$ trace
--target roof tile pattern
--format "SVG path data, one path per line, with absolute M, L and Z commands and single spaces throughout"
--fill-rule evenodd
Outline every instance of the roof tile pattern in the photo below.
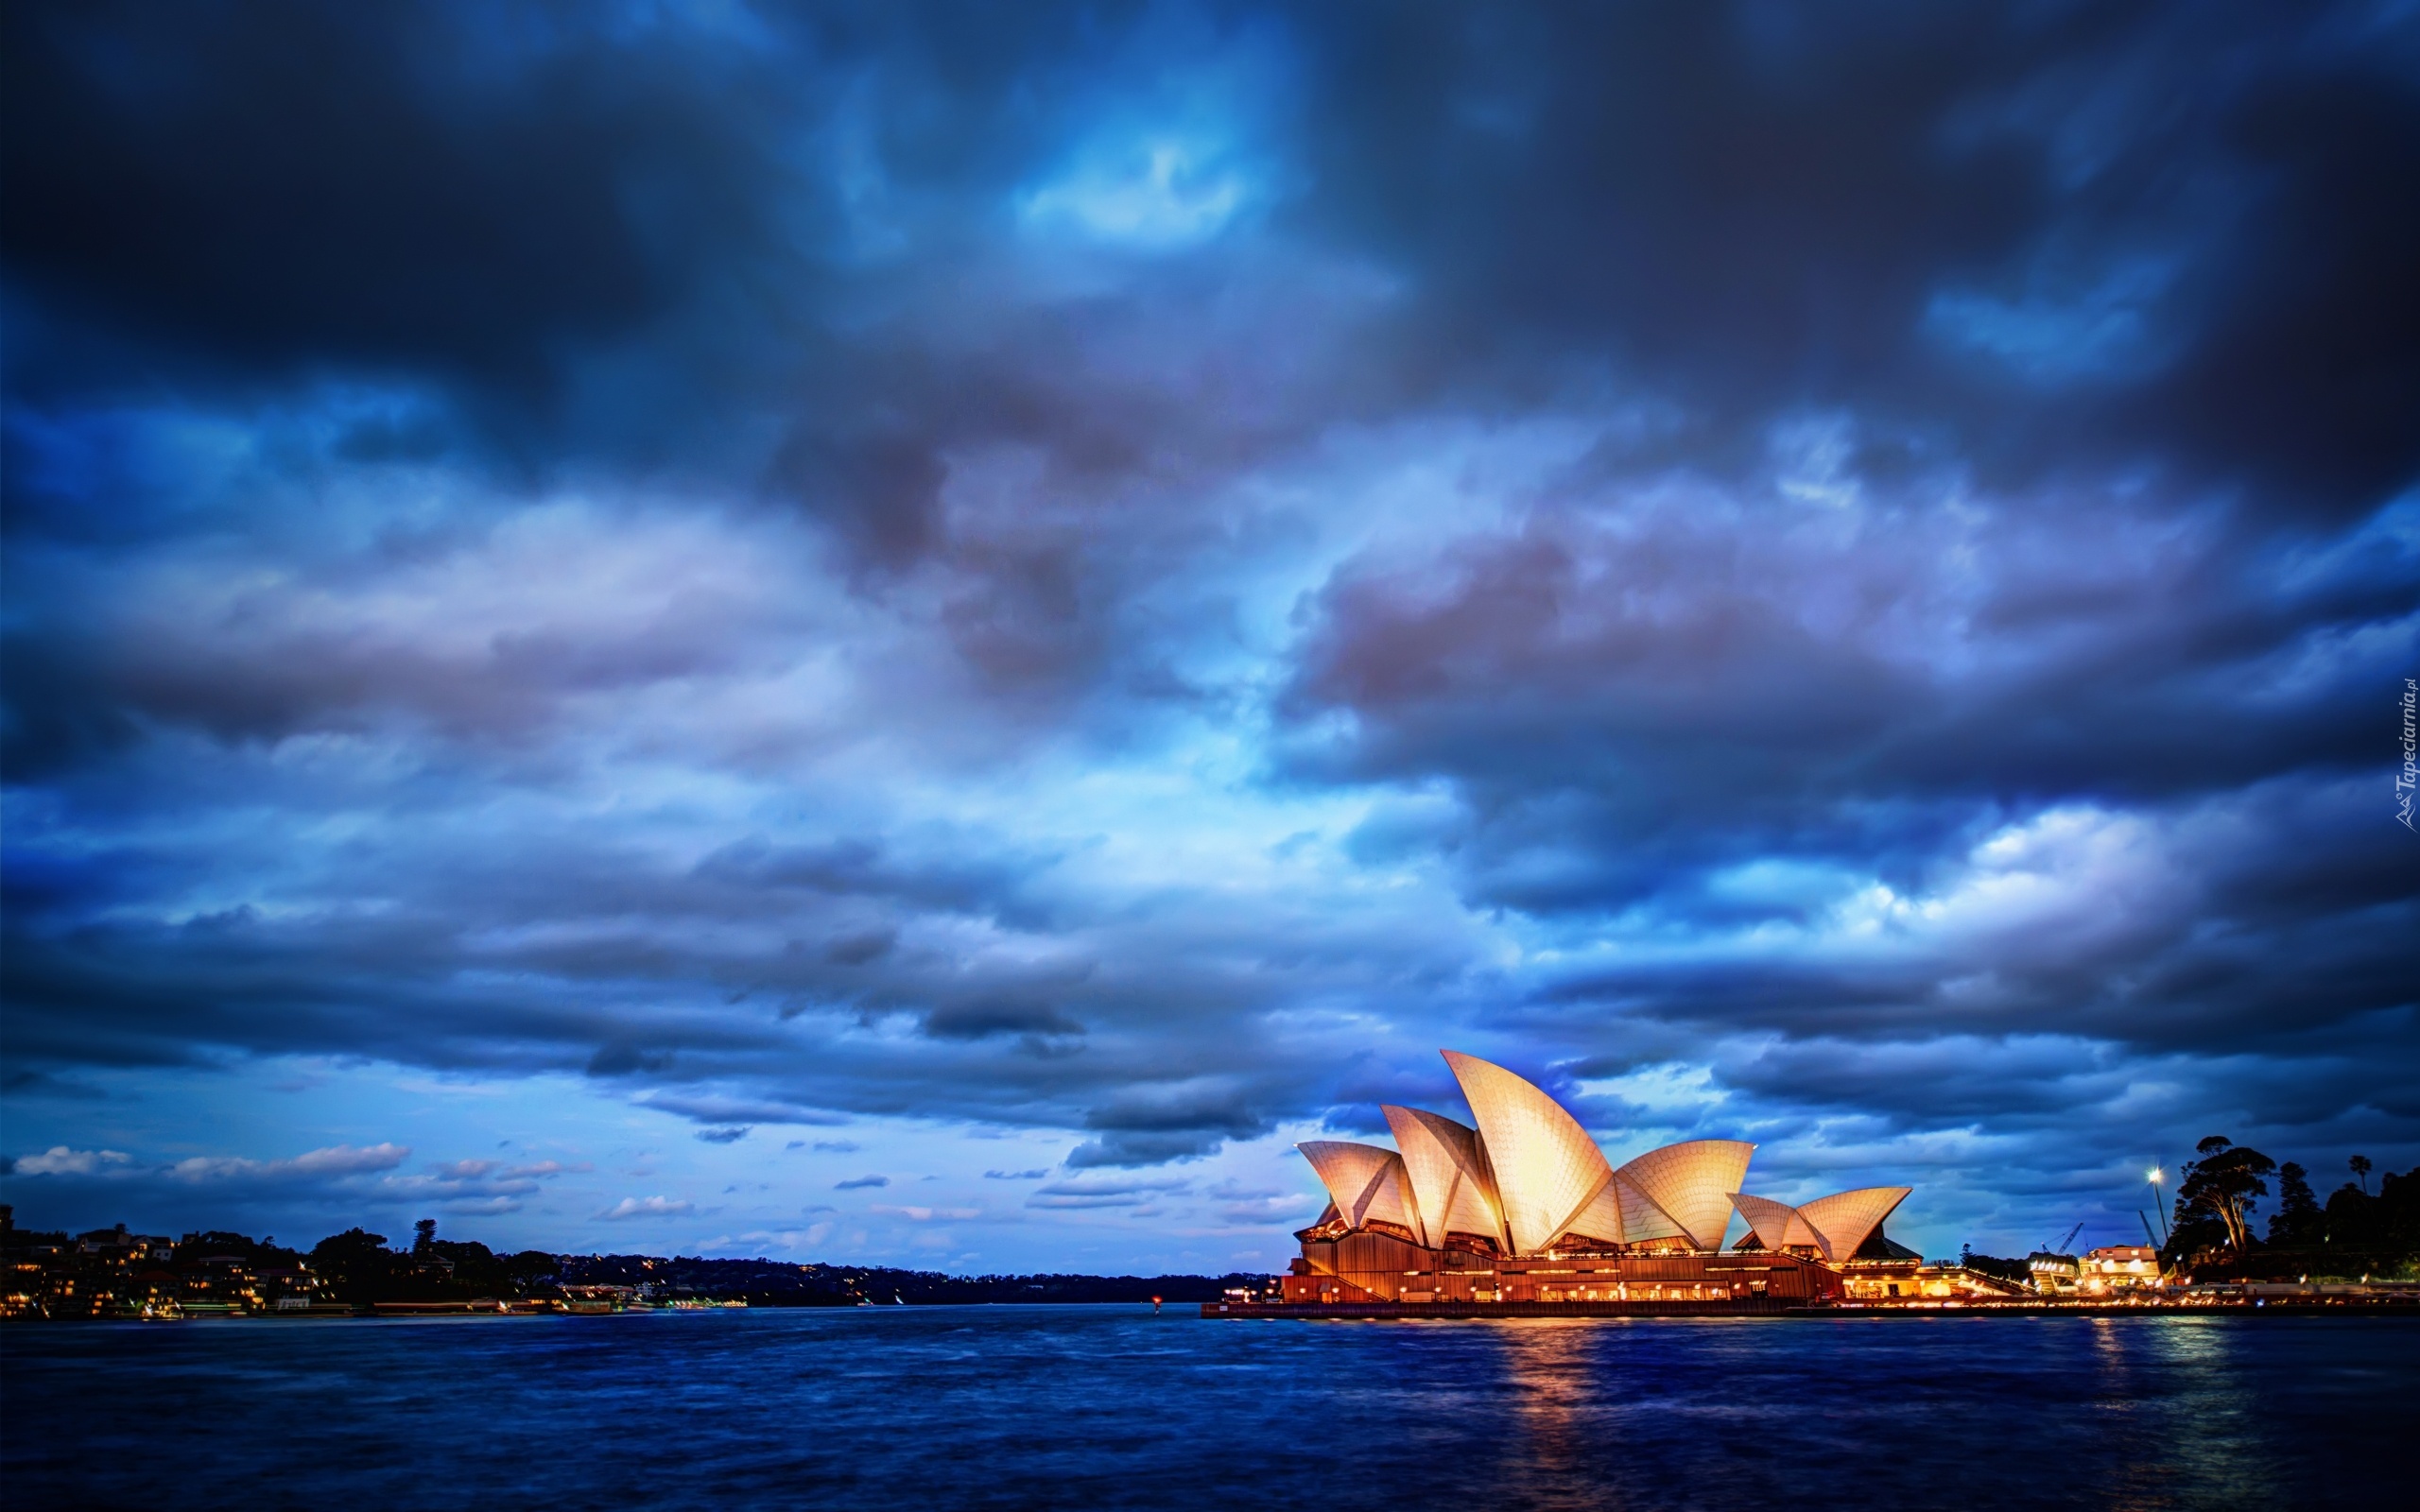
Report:
M 1395 1151 L 1357 1142 L 1306 1142 L 1296 1146 L 1312 1164 L 1338 1209 L 1339 1215 L 1357 1228 L 1374 1220 L 1412 1227 L 1402 1161 Z
M 1617 1182 L 1608 1181 L 1590 1205 L 1565 1226 L 1566 1232 L 1617 1244 L 1625 1242 L 1625 1211 Z
M 1506 1069 L 1458 1052 L 1444 1051 L 1443 1055 L 1472 1108 L 1495 1179 L 1503 1216 L 1515 1254 L 1536 1254 L 1557 1238 L 1611 1180 L 1612 1172 L 1601 1151 L 1576 1120 L 1542 1090 Z
M 1684 1239 L 1683 1227 L 1633 1182 L 1617 1171 L 1614 1185 L 1618 1190 L 1624 1222 L 1623 1244 L 1637 1245 L 1658 1240 Z
M 1766 1250 L 1778 1252 L 1794 1246 L 1821 1246 L 1821 1241 L 1796 1208 L 1777 1200 L 1747 1194 L 1733 1194 L 1731 1200 L 1743 1218 L 1747 1220 L 1758 1242 Z
M 1418 1223 L 1411 1225 L 1426 1245 L 1442 1248 L 1449 1231 L 1481 1235 L 1504 1244 L 1505 1238 L 1493 1186 L 1476 1131 L 1449 1118 L 1424 1110 L 1387 1105 L 1382 1108 L 1401 1154 Z
M 1912 1188 L 1903 1186 L 1858 1189 L 1831 1194 L 1799 1206 L 1798 1211 L 1809 1228 L 1821 1237 L 1825 1257 L 1836 1260 L 1848 1260 L 1882 1222 L 1911 1192 Z
M 1719 1249 L 1732 1211 L 1731 1194 L 1739 1191 L 1754 1144 L 1739 1141 L 1700 1139 L 1651 1150 L 1622 1166 L 1619 1176 L 1635 1186 L 1682 1227 L 1683 1236 L 1699 1250 Z

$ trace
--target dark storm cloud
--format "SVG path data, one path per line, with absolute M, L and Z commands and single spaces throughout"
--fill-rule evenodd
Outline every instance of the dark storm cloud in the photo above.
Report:
M 613 343 L 648 338 L 694 396 L 769 383 L 810 398 L 771 474 L 825 501 L 878 558 L 925 548 L 950 447 L 988 435 L 1039 440 L 1070 465 L 1130 473 L 1201 424 L 1175 390 L 1108 383 L 1086 323 L 1214 296 L 1218 284 L 1150 278 L 1043 321 L 1008 319 L 1004 348 L 937 349 L 921 319 L 847 320 L 852 308 L 947 310 L 937 280 L 999 230 L 1000 201 L 1149 89 L 1103 84 L 1101 70 L 1178 50 L 1248 46 L 1277 60 L 1244 110 L 1294 122 L 1280 147 L 1295 182 L 1274 223 L 1408 278 L 1383 392 L 1492 390 L 1498 404 L 1601 367 L 1647 378 L 1739 445 L 1739 424 L 1788 405 L 1855 405 L 1915 427 L 1948 425 L 1976 458 L 2022 474 L 2044 458 L 2165 462 L 2209 482 L 2256 481 L 2278 506 L 2360 510 L 2411 475 L 2420 300 L 2400 271 L 2420 259 L 2420 212 L 2396 189 L 2420 163 L 2410 39 L 2383 9 L 2338 6 L 2286 36 L 2261 7 L 1838 7 L 1648 5 L 1597 12 L 1441 7 L 1270 14 L 768 9 L 602 27 L 545 8 L 342 10 L 264 4 L 144 18 L 60 6 L 11 9 L 8 248 L 12 284 L 44 311 L 221 361 L 422 371 L 486 386 L 553 387 Z M 890 255 L 852 257 L 852 194 L 898 202 Z M 771 363 L 729 339 L 753 315 L 784 323 L 797 354 Z M 1216 427 L 1231 440 L 1250 430 L 1240 391 Z M 616 417 L 646 428 L 662 393 Z M 1032 92 L 1055 85 L 1071 105 L 1038 109 Z
M 2041 520 L 2003 514 L 1985 533 L 1922 546 L 1924 525 L 1893 510 L 1836 537 L 1828 521 L 1776 504 L 1713 525 L 1634 503 L 1604 524 L 1541 515 L 1519 537 L 1467 542 L 1426 570 L 1346 575 L 1326 589 L 1293 697 L 1307 768 L 1398 782 L 1450 780 L 1464 802 L 1450 833 L 1454 863 L 1473 899 L 1543 914 L 1609 915 L 1706 931 L 1813 923 L 1876 878 L 1909 895 L 1955 888 L 1995 832 L 2028 812 L 2140 809 L 2166 835 L 2107 877 L 2087 916 L 2064 910 L 1962 940 L 1953 962 L 1927 951 L 1877 959 L 1649 959 L 1564 980 L 1549 998 L 1704 1020 L 1907 1031 L 1954 1010 L 1963 1022 L 2042 1022 L 2155 1043 L 2236 1044 L 2273 1032 L 2281 994 L 2324 1022 L 2411 1003 L 2417 982 L 2394 941 L 2420 923 L 2420 886 L 2373 810 L 2380 691 L 2414 654 L 2420 558 L 2390 532 L 2360 534 L 2285 562 L 2104 510 L 2057 521 L 2061 540 L 2087 555 L 2027 560 Z M 2126 538 L 2141 528 L 2163 537 L 2147 550 Z
M 1834 1116 L 1885 1109 L 1888 1122 L 1906 1128 L 1980 1125 L 2003 1131 L 2070 1126 L 2088 1109 L 2123 1121 L 2123 1104 L 2179 1073 L 2176 1063 L 2128 1057 L 2105 1043 L 2078 1043 L 2016 1034 L 1995 1041 L 1954 1034 L 1930 1040 L 1876 1044 L 1822 1038 L 1770 1043 L 1720 1058 L 1718 1073 L 1721 1084 L 1774 1101 L 1805 1105 Z M 2189 1073 L 2209 1083 L 2232 1117 L 2256 1109 L 2273 1125 L 2317 1125 L 2356 1111 L 2411 1117 L 2414 1101 L 2393 1091 L 2420 1067 L 2393 1035 L 2377 1040 L 2363 1033 L 2360 1057 L 2346 1053 L 2347 1040 L 2335 1036 L 2321 1048 L 2336 1052 L 2332 1057 L 2296 1060 L 2289 1071 L 2252 1059 Z M 2356 1059 L 2382 1053 L 2395 1059 L 2393 1068 L 2360 1065 Z
M 149 12 L 134 7 L 11 7 L 7 29 L 8 252 L 12 278 L 51 311 L 182 350 L 200 362 L 274 370 L 317 365 L 427 367 L 483 386 L 544 391 L 575 348 L 626 334 L 666 312 L 762 234 L 760 188 L 768 171 L 764 78 L 676 25 L 602 37 L 567 13 L 267 3 Z
M 683 627 L 684 606 L 576 646 L 547 636 L 498 635 L 479 646 L 457 648 L 405 644 L 372 632 L 350 638 L 324 626 L 278 623 L 279 605 L 265 601 L 235 607 L 218 633 L 169 644 L 139 634 L 145 627 L 68 625 L 9 636 L 6 653 L 30 673 L 11 689 L 16 700 L 8 753 L 12 769 L 28 773 L 105 754 L 141 738 L 146 726 L 188 726 L 228 742 L 272 742 L 300 732 L 365 729 L 395 718 L 425 724 L 446 734 L 490 742 L 520 743 L 542 731 L 566 700 L 720 670 L 734 651 L 695 632 L 729 627 L 724 615 Z
M 1576 803 L 1541 829 L 1607 818 L 1638 833 L 1688 829 L 1698 844 L 1756 850 L 1799 831 L 1810 848 L 1868 849 L 1936 828 L 1945 808 L 2066 799 L 2168 800 L 2296 773 L 2340 773 L 2374 764 L 2378 692 L 2411 650 L 2420 558 L 2392 523 L 2311 544 L 2247 543 L 2210 520 L 2171 521 L 2109 498 L 1970 514 L 1886 500 L 1849 510 L 1771 496 L 1739 503 L 1686 485 L 1540 507 L 1517 533 L 1454 541 L 1432 562 L 1347 570 L 1321 593 L 1292 696 L 1305 763 L 1364 778 L 1457 774 L 1483 797 Z M 1354 720 L 1330 745 L 1318 720 L 1334 712 Z M 1848 473 L 1824 483 L 1855 493 L 1865 481 Z M 1702 822 L 1718 813 L 1737 829 L 1718 833 Z M 1618 873 L 1588 889 L 1618 892 Z
M 999 912 L 1022 879 L 1047 867 L 1049 857 L 1026 858 L 1020 863 L 988 855 L 978 863 L 942 861 L 929 866 L 906 865 L 876 841 L 857 839 L 814 846 L 778 847 L 756 838 L 718 850 L 699 864 L 700 879 L 756 892 L 793 889 L 821 894 L 892 898 L 917 907 L 959 912 Z M 876 935 L 877 948 L 868 949 L 863 936 L 838 942 L 825 954 L 840 965 L 860 965 L 887 952 L 891 942 Z
M 1169 327 L 1166 307 L 1239 294 L 1227 272 L 1112 266 L 1040 306 L 1000 284 L 1014 195 L 1052 169 L 1118 94 L 1099 75 L 1169 46 L 1226 44 L 1254 26 L 1087 6 L 1019 9 L 784 8 L 694 15 L 677 9 L 612 25 L 545 6 L 346 11 L 264 2 L 146 19 L 86 8 L 32 5 L 10 11 L 7 252 L 18 329 L 10 366 L 21 395 L 66 405 L 174 377 L 188 393 L 257 394 L 264 384 L 331 374 L 435 387 L 441 398 L 412 415 L 364 415 L 333 443 L 343 461 L 430 457 L 461 442 L 512 476 L 558 474 L 596 460 L 751 482 L 810 511 L 868 565 L 894 570 L 946 550 L 941 488 L 965 452 L 1002 443 L 1039 451 L 1067 479 L 1098 482 L 1249 450 L 1255 432 L 1297 433 L 1317 416 L 1277 417 L 1266 387 L 1167 371 L 1135 341 Z M 1097 658 L 1101 628 L 1069 621 L 1063 542 L 976 540 L 958 627 L 971 658 L 1011 682 Z M 89 531 L 73 506 L 12 479 L 10 512 Z M 21 427 L 9 438 L 18 479 L 46 472 Z
M 1747 441 L 1735 423 L 1795 405 L 1856 405 L 1893 423 L 1944 428 L 2003 483 L 2104 460 L 2171 465 L 2205 487 L 2254 484 L 2277 511 L 2362 512 L 2411 478 L 2420 452 L 2409 417 L 2420 406 L 2420 294 L 2402 271 L 2420 259 L 2420 205 L 2397 188 L 2420 170 L 2420 102 L 2410 27 L 2392 8 L 2351 5 L 2310 13 L 2288 35 L 2266 7 L 2144 4 L 2104 6 L 1649 5 L 1586 10 L 1391 7 L 1384 26 L 1334 11 L 1310 154 L 1323 190 L 1313 214 L 1421 280 L 1424 323 L 1404 356 L 1459 383 L 1473 368 L 1510 384 L 1552 378 L 1541 355 L 1641 373 L 1716 425 L 1687 441 L 1700 456 Z
M 1260 1105 L 1264 1091 L 1238 1078 L 1185 1081 L 1126 1091 L 1088 1115 L 1085 1126 L 1101 1131 L 1070 1153 L 1067 1162 L 1073 1168 L 1149 1166 L 1211 1152 L 1226 1140 L 1250 1138 L 1265 1132 L 1275 1123 L 1270 1109 Z
M 843 1116 L 972 1119 L 1068 1131 L 1072 1167 L 1150 1167 L 1309 1119 L 1370 1132 L 1378 1100 L 1454 1106 L 1438 1043 L 1504 1054 L 1623 1126 L 2012 1130 L 1989 1160 L 2059 1162 L 2050 1109 L 2087 1104 L 2128 1131 L 2203 1110 L 2409 1142 L 2419 892 L 2382 816 L 2390 692 L 2414 664 L 2420 441 L 2420 39 L 2391 9 L 2175 5 L 713 9 L 613 19 L 554 7 L 355 9 L 253 4 L 179 11 L 20 4 L 0 24 L 0 296 L 7 311 L 6 972 L 11 1097 L 84 1085 L 113 1068 L 320 1052 L 508 1074 L 567 1073 L 722 1138 Z M 1580 1083 L 1699 1067 L 1712 1112 Z M 1155 1188 L 1067 1185 L 1038 1207 L 1132 1206 Z M 657 1195 L 602 1216 L 687 1211 Z
M 1204 1153 L 1227 1138 L 1266 1129 L 1279 1108 L 1326 1105 L 1322 1057 L 1269 1064 L 1250 1029 L 1274 998 L 1374 990 L 1383 980 L 1366 961 L 1320 958 L 1331 924 L 1274 912 L 1196 923 L 1177 899 L 1155 922 L 1128 902 L 1126 931 L 1085 945 L 1037 930 L 993 934 L 1013 910 L 979 910 L 957 880 L 919 885 L 905 848 L 838 845 L 769 878 L 712 867 L 666 868 L 647 855 L 524 831 L 509 861 L 471 846 L 381 843 L 381 890 L 417 900 L 372 921 L 352 917 L 342 862 L 330 902 L 274 918 L 248 905 L 194 919 L 94 922 L 80 905 L 13 911 L 6 922 L 11 1059 L 47 1066 L 208 1064 L 227 1052 L 294 1053 L 316 1047 L 488 1073 L 579 1071 L 601 1084 L 628 1085 L 638 1103 L 708 1126 L 829 1123 L 844 1112 L 963 1117 L 1098 1130 L 1082 1159 L 1118 1164 Z M 871 907 L 900 906 L 900 944 L 877 961 L 839 960 L 813 942 Z M 320 885 L 280 874 L 271 854 L 235 839 L 185 866 L 179 887 L 250 869 L 261 888 Z M 956 880 L 995 842 L 962 833 L 942 877 Z

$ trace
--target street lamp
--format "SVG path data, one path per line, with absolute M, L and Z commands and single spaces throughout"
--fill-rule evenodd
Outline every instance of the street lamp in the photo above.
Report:
M 2146 1172 L 2146 1177 L 2153 1192 L 2153 1209 L 2161 1213 L 2160 1225 L 2161 1244 L 2165 1248 L 2169 1237 L 2168 1215 L 2161 1201 L 2165 1175 L 2162 1166 L 2155 1164 Z

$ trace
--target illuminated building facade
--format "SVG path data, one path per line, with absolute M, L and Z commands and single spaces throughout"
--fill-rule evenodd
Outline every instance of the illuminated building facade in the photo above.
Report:
M 1300 1145 L 1331 1199 L 1317 1222 L 1297 1234 L 1303 1252 L 1282 1282 L 1282 1306 L 1394 1312 L 1773 1311 L 1844 1297 L 1855 1266 L 1914 1258 L 1881 1235 L 1881 1225 L 1911 1189 L 1864 1188 L 1793 1206 L 1742 1191 L 1754 1144 L 1703 1139 L 1654 1149 L 1616 1168 L 1570 1112 L 1524 1077 L 1476 1057 L 1448 1050 L 1443 1054 L 1472 1111 L 1472 1125 L 1421 1108 L 1383 1108 L 1396 1147 L 1327 1140 Z M 1749 1232 L 1727 1253 L 1722 1245 L 1735 1211 L 1746 1220 Z
M 2157 1249 L 2145 1246 L 2114 1246 L 2094 1249 L 2080 1259 L 2077 1290 L 2087 1296 L 2102 1296 L 2156 1287 L 2161 1284 L 2161 1265 Z

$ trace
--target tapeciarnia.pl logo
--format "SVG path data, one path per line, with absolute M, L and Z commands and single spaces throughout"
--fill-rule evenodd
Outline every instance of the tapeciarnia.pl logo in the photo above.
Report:
M 2415 764 L 2415 751 L 2420 749 L 2420 739 L 2415 739 L 2415 703 L 2420 701 L 2420 680 L 2408 677 L 2400 702 L 2401 720 L 2402 765 L 2395 782 L 2398 820 L 2409 830 L 2415 830 L 2413 816 L 2414 788 L 2420 782 L 2420 764 Z

